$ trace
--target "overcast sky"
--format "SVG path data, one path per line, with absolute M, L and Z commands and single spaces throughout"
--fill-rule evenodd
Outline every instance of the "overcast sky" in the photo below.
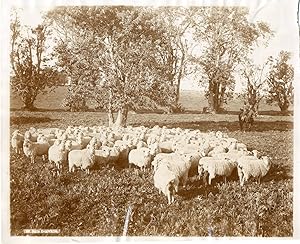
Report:
M 233 6 L 245 6 L 249 8 L 249 21 L 252 22 L 263 21 L 267 22 L 275 33 L 274 37 L 270 41 L 268 47 L 261 47 L 256 49 L 254 53 L 254 59 L 257 64 L 263 63 L 269 55 L 277 56 L 281 50 L 290 51 L 293 55 L 291 63 L 298 66 L 298 59 L 299 53 L 298 48 L 299 44 L 298 37 L 297 14 L 298 0 L 254 0 L 240 1 L 236 0 L 224 1 L 207 0 L 197 1 L 157 1 L 153 0 L 141 1 L 126 1 L 101 1 L 101 4 L 105 4 L 109 5 L 113 4 L 117 5 L 121 4 L 134 5 L 180 5 L 189 6 L 193 5 L 206 6 L 210 5 Z M 22 23 L 30 25 L 35 25 L 41 22 L 41 11 L 45 11 L 56 5 L 79 5 L 83 4 L 90 5 L 97 5 L 100 1 L 93 0 L 79 1 L 67 1 L 63 0 L 57 1 L 17 0 L 12 0 L 13 4 L 24 9 L 22 17 Z M 181 89 L 198 90 L 199 88 L 194 81 L 184 80 L 181 85 Z M 237 90 L 240 90 L 241 83 L 237 82 Z

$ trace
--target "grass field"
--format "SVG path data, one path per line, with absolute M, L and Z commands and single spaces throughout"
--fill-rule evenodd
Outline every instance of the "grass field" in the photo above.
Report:
M 23 229 L 59 229 L 61 236 L 121 236 L 128 205 L 133 209 L 128 229 L 128 236 L 212 236 L 292 236 L 293 232 L 293 116 L 278 116 L 278 107 L 261 104 L 261 115 L 256 119 L 252 132 L 240 132 L 236 113 L 242 105 L 242 101 L 237 99 L 230 102 L 227 107 L 228 113 L 213 115 L 201 114 L 202 108 L 208 104 L 201 92 L 182 91 L 180 101 L 188 112 L 180 114 L 129 114 L 128 124 L 134 126 L 143 125 L 151 127 L 157 124 L 161 126 L 199 129 L 203 131 L 220 130 L 246 144 L 249 150 L 256 149 L 272 157 L 272 167 L 260 185 L 252 181 L 243 188 L 239 186 L 236 171 L 226 186 L 217 179 L 212 186 L 206 187 L 195 176 L 189 179 L 187 188 L 179 191 L 174 204 L 168 206 L 165 198 L 154 188 L 152 172 L 136 173 L 132 170 L 107 167 L 92 171 L 91 175 L 86 175 L 82 172 L 66 173 L 54 179 L 49 169 L 50 165 L 39 158 L 35 164 L 31 164 L 29 159 L 22 156 L 18 156 L 11 149 L 10 156 L 10 185 L 11 235 L 23 235 Z M 65 128 L 69 125 L 82 125 L 89 126 L 107 124 L 107 114 L 99 112 L 72 113 L 64 111 L 61 105 L 66 89 L 60 86 L 56 92 L 37 97 L 36 106 L 41 109 L 36 112 L 19 111 L 23 103 L 15 96 L 11 95 L 11 115 L 10 119 L 11 131 L 18 129 L 23 133 L 32 126 L 38 128 L 52 127 Z
M 51 92 L 44 95 L 38 95 L 36 100 L 35 105 L 42 110 L 63 110 L 66 108 L 62 107 L 63 100 L 67 92 L 67 88 L 62 86 L 56 88 L 54 92 Z M 180 99 L 179 101 L 188 112 L 198 113 L 202 111 L 203 107 L 206 107 L 208 104 L 203 92 L 195 91 L 183 90 L 180 94 Z M 239 111 L 239 108 L 243 105 L 243 101 L 240 99 L 234 99 L 229 101 L 226 107 L 227 110 L 232 111 Z M 272 105 L 268 105 L 262 101 L 260 105 L 260 110 L 262 113 L 266 112 L 268 113 L 274 111 L 275 113 L 279 111 L 279 107 L 275 105 L 277 104 Z M 11 109 L 14 110 L 20 109 L 23 105 L 22 102 L 16 95 L 12 94 L 11 97 Z
M 253 131 L 244 133 L 239 131 L 237 116 L 233 114 L 211 115 L 195 113 L 169 115 L 165 114 L 129 114 L 128 125 L 138 125 L 153 126 L 157 124 L 161 126 L 199 129 L 203 131 L 216 130 L 226 131 L 231 136 L 246 144 L 250 150 L 255 148 L 263 153 L 272 157 L 273 166 L 260 185 L 250 181 L 243 189 L 239 186 L 236 172 L 226 185 L 217 179 L 212 186 L 206 187 L 195 177 L 189 179 L 187 188 L 179 191 L 174 204 L 168 205 L 165 197 L 159 194 L 154 187 L 152 172 L 141 173 L 135 174 L 132 169 L 122 169 L 107 167 L 92 171 L 90 175 L 86 175 L 82 172 L 66 173 L 57 178 L 53 178 L 49 170 L 50 165 L 39 159 L 35 164 L 31 164 L 29 159 L 22 156 L 17 156 L 12 150 L 10 157 L 10 185 L 11 235 L 23 235 L 23 229 L 60 229 L 60 236 L 118 236 L 122 235 L 125 217 L 129 205 L 133 210 L 128 229 L 128 236 L 206 236 L 210 234 L 214 236 L 280 236 L 291 237 L 293 233 L 293 116 L 277 116 L 263 115 L 258 117 L 254 124 Z M 11 131 L 18 128 L 23 132 L 31 126 L 39 128 L 50 127 L 65 128 L 69 125 L 83 125 L 87 126 L 107 124 L 107 117 L 105 113 L 93 112 L 77 113 L 54 111 L 31 112 L 11 111 Z

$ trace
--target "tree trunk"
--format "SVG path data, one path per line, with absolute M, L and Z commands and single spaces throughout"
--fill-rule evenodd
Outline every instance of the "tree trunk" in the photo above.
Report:
M 213 113 L 213 115 L 216 111 L 215 110 L 215 100 L 214 95 L 215 97 L 214 89 L 214 85 L 211 81 L 209 84 L 208 99 L 208 113 Z
M 114 124 L 114 127 L 126 127 L 127 117 L 128 113 L 128 109 L 126 106 L 119 109 L 117 118 Z
M 225 87 L 222 86 L 221 91 L 219 94 L 218 99 L 219 97 L 218 102 L 218 106 L 217 104 L 218 109 L 217 112 L 223 112 L 225 110 L 224 105 L 224 99 L 225 91 Z
M 36 107 L 34 105 L 35 97 L 37 97 L 33 95 L 31 96 L 28 94 L 27 94 L 23 97 L 20 98 L 22 99 L 24 106 L 21 108 L 27 111 L 32 111 L 36 110 Z
M 109 108 L 108 113 L 109 127 L 112 127 L 114 124 L 114 118 L 112 110 Z
M 283 102 L 285 103 L 279 104 L 280 110 L 281 108 L 281 113 L 284 115 L 286 115 L 290 112 L 288 110 L 289 106 L 289 102 L 285 102 L 287 101 Z

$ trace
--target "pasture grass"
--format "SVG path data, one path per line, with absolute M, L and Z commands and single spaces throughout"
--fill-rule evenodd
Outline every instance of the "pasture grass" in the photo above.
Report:
M 39 157 L 34 165 L 24 155 L 18 156 L 14 151 L 10 150 L 10 205 L 11 235 L 24 235 L 23 229 L 60 229 L 60 236 L 118 236 L 122 235 L 125 217 L 128 206 L 132 206 L 133 210 L 130 220 L 127 235 L 132 236 L 219 236 L 279 236 L 292 237 L 293 231 L 293 118 L 289 116 L 265 116 L 258 117 L 251 132 L 240 133 L 236 115 L 228 114 L 224 115 L 180 114 L 169 115 L 161 114 L 130 114 L 128 118 L 128 125 L 164 126 L 197 129 L 204 131 L 220 130 L 246 144 L 249 149 L 258 149 L 261 153 L 272 157 L 272 167 L 267 175 L 263 179 L 261 185 L 251 180 L 243 189 L 239 186 L 236 171 L 225 186 L 220 178 L 213 181 L 213 186 L 206 186 L 195 177 L 190 177 L 186 189 L 181 188 L 174 204 L 168 206 L 166 198 L 158 193 L 154 186 L 152 172 L 148 171 L 144 173 L 132 169 L 104 166 L 88 175 L 80 171 L 73 173 L 64 173 L 59 177 L 54 178 L 51 173 L 51 167 L 48 162 L 44 162 Z M 18 128 L 22 132 L 32 126 L 39 128 L 52 127 L 65 128 L 69 125 L 82 125 L 89 126 L 107 124 L 107 117 L 105 113 L 91 112 L 80 113 L 62 112 L 33 112 L 11 111 L 11 132 Z
M 66 108 L 62 107 L 63 99 L 65 98 L 67 91 L 67 86 L 59 86 L 51 92 L 44 94 L 39 94 L 35 102 L 35 106 L 41 111 L 46 110 L 54 110 L 59 111 L 66 110 Z M 186 112 L 195 113 L 199 113 L 203 111 L 203 107 L 207 107 L 208 103 L 203 92 L 199 91 L 182 90 L 180 93 L 179 103 L 184 107 Z M 259 110 L 261 114 L 275 114 L 280 111 L 279 107 L 275 104 L 269 105 L 263 100 L 260 104 Z M 228 102 L 228 103 L 225 107 L 228 112 L 237 111 L 241 108 L 243 104 L 243 100 L 240 98 L 234 98 Z M 21 99 L 15 94 L 11 93 L 10 102 L 11 110 L 20 110 L 23 105 Z M 289 108 L 292 109 L 292 106 Z

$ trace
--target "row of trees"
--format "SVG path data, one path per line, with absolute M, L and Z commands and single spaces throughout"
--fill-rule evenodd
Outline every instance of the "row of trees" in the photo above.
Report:
M 148 108 L 167 107 L 171 112 L 180 109 L 179 99 L 180 85 L 183 79 L 189 76 L 198 81 L 199 85 L 206 87 L 210 112 L 221 112 L 224 108 L 224 104 L 232 97 L 238 73 L 246 82 L 245 98 L 252 105 L 257 107 L 262 97 L 268 94 L 268 102 L 276 101 L 283 111 L 287 110 L 293 94 L 293 68 L 288 63 L 291 54 L 282 51 L 276 59 L 270 58 L 263 67 L 255 66 L 249 58 L 256 46 L 267 45 L 273 33 L 267 24 L 262 22 L 251 23 L 247 20 L 248 10 L 240 7 L 202 7 L 198 8 L 166 7 L 157 8 L 120 6 L 116 7 L 96 6 L 92 7 L 82 6 L 80 7 L 59 7 L 49 11 L 45 17 L 45 23 L 23 36 L 20 24 L 16 16 L 12 21 L 11 26 L 12 36 L 11 40 L 12 88 L 18 92 L 27 108 L 33 108 L 33 103 L 38 93 L 61 82 L 62 77 L 67 77 L 72 81 L 64 104 L 76 109 L 86 106 L 86 101 L 94 101 L 98 107 L 107 110 L 110 124 L 122 125 L 126 123 L 128 111 Z M 50 30 L 55 37 L 55 50 L 46 56 L 46 38 Z M 114 112 L 118 113 L 117 119 L 113 118 Z

